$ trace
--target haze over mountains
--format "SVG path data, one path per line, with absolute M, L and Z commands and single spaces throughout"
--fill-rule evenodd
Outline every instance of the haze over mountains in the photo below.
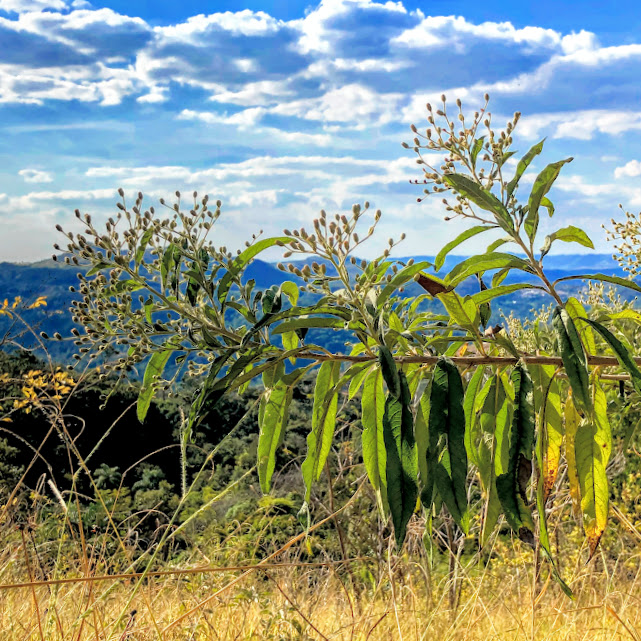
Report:
M 28 301 L 39 296 L 47 296 L 47 306 L 28 312 L 28 320 L 50 334 L 57 331 L 64 336 L 69 336 L 72 325 L 71 316 L 68 310 L 74 295 L 69 292 L 69 287 L 77 284 L 78 267 L 70 266 L 49 259 L 33 263 L 0 263 L 0 300 L 9 299 L 19 296 Z M 544 265 L 549 278 L 556 279 L 575 274 L 605 273 L 609 275 L 626 276 L 611 255 L 594 253 L 590 254 L 559 254 L 546 256 Z M 523 290 L 496 300 L 493 304 L 495 320 L 500 321 L 500 315 L 512 312 L 523 318 L 532 308 L 538 308 L 550 302 L 544 293 L 533 290 Z M 276 264 L 255 259 L 246 271 L 246 279 L 254 278 L 257 288 L 261 289 L 290 280 L 298 280 L 294 275 L 277 269 Z M 57 359 L 64 360 L 70 357 L 75 349 L 71 341 L 53 342 L 48 344 Z M 584 281 L 568 281 L 559 288 L 563 296 L 575 294 L 587 285 Z M 463 295 L 475 293 L 479 286 L 475 279 L 470 278 L 456 289 Z M 444 275 L 466 256 L 449 255 L 439 275 Z M 341 349 L 341 339 L 329 330 L 322 330 L 328 332 L 325 340 L 331 342 L 332 348 Z M 519 280 L 528 280 L 528 275 L 514 270 L 504 282 L 505 284 Z M 405 296 L 416 296 L 424 292 L 416 283 L 405 288 Z M 0 331 L 5 331 L 10 321 L 5 317 L 0 316 Z M 434 261 L 432 256 L 413 256 L 416 261 L 423 260 Z M 632 292 L 621 290 L 622 295 L 628 299 L 634 298 Z M 24 336 L 25 346 L 34 343 L 33 337 Z M 400 257 L 399 261 L 406 262 L 411 257 Z M 301 267 L 303 261 L 293 262 Z

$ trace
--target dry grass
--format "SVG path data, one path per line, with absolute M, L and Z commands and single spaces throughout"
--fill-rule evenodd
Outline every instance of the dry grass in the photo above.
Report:
M 79 554 L 76 567 L 39 568 L 38 554 L 28 532 L 12 532 L 1 554 L 0 587 L 0 639 L 8 641 L 85 641 L 210 640 L 240 641 L 249 639 L 300 640 L 313 639 L 389 641 L 394 638 L 414 641 L 485 640 L 570 640 L 641 639 L 641 585 L 638 560 L 629 549 L 626 559 L 603 553 L 586 566 L 578 557 L 567 560 L 565 575 L 569 575 L 577 599 L 570 601 L 547 577 L 545 567 L 534 584 L 531 556 L 518 546 L 497 545 L 496 554 L 510 554 L 510 561 L 495 558 L 487 567 L 468 561 L 460 564 L 460 597 L 456 611 L 449 609 L 450 588 L 447 572 L 438 573 L 443 564 L 428 564 L 425 557 L 388 555 L 387 562 L 380 564 L 371 559 L 358 559 L 346 564 L 300 562 L 306 542 L 298 540 L 267 565 L 246 571 L 225 567 L 220 571 L 186 572 L 190 562 L 178 568 L 165 565 L 161 574 L 95 580 L 105 564 Z M 44 573 L 50 578 L 92 576 L 92 581 L 41 584 Z M 31 577 L 37 584 L 8 588 L 6 584 L 29 583 Z

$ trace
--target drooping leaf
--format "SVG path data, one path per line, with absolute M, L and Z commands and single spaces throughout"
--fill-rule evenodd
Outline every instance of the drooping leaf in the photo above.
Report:
M 617 285 L 639 292 L 641 292 L 641 287 L 634 281 L 615 276 L 611 276 L 606 274 L 597 273 L 595 274 L 586 274 L 567 276 L 558 279 L 552 284 L 556 286 L 558 283 L 570 280 L 594 280 L 604 282 L 606 282 Z
M 435 259 L 434 265 L 434 269 L 437 273 L 440 271 L 445 261 L 446 256 L 455 248 L 468 239 L 473 237 L 476 235 L 495 228 L 494 226 L 486 225 L 472 227 L 464 231 L 456 238 L 445 245 L 438 254 Z
M 532 188 L 528 202 L 528 211 L 524 223 L 524 227 L 529 238 L 533 241 L 538 227 L 539 215 L 538 211 L 542 200 L 550 190 L 557 178 L 563 166 L 573 160 L 573 158 L 569 158 L 548 165 L 537 177 Z
M 611 433 L 607 413 L 607 399 L 598 381 L 594 381 L 593 387 L 594 397 L 593 401 L 594 413 L 583 421 L 577 431 L 575 438 L 575 453 L 578 478 L 581 495 L 581 507 L 584 528 L 590 551 L 590 558 L 594 555 L 607 524 L 609 505 L 609 492 L 606 468 L 611 452 Z
M 407 524 L 415 509 L 418 495 L 417 477 L 418 471 L 417 450 L 414 435 L 414 424 L 411 404 L 412 400 L 404 371 L 399 371 L 400 387 L 399 397 L 388 394 L 385 404 L 383 420 L 383 429 L 386 457 L 387 496 L 397 545 L 400 548 L 405 538 Z
M 463 405 L 464 399 L 463 385 L 459 371 L 450 360 L 443 358 L 437 362 L 434 371 L 430 394 L 429 438 L 429 454 L 428 465 L 432 466 L 436 489 L 459 526 L 466 534 L 469 527 L 469 517 L 467 501 L 467 456 L 465 446 L 465 414 Z
M 572 500 L 573 511 L 576 518 L 579 518 L 581 511 L 581 502 L 576 459 L 575 439 L 581 420 L 581 418 L 572 400 L 572 394 L 570 390 L 564 408 L 565 448 L 570 495 Z
M 545 140 L 545 138 L 536 144 L 519 160 L 515 174 L 511 181 L 507 185 L 506 190 L 508 195 L 511 196 L 518 185 L 519 182 L 524 173 L 535 157 L 541 153 Z
M 385 409 L 385 398 L 381 371 L 377 368 L 367 374 L 364 383 L 361 403 L 362 409 L 362 422 L 363 426 L 362 439 L 363 462 L 371 484 L 376 493 L 378 506 L 381 514 L 387 513 L 388 506 L 387 493 L 386 454 L 383 420 Z
M 419 402 L 416 415 L 415 428 L 415 436 L 417 448 L 418 466 L 420 490 L 420 499 L 424 508 L 430 513 L 432 508 L 434 491 L 434 481 L 433 472 L 428 462 L 429 452 L 429 431 L 430 397 L 429 384 L 421 396 Z
M 514 223 L 508 211 L 501 201 L 493 194 L 466 176 L 458 174 L 447 174 L 443 176 L 443 181 L 458 192 L 462 196 L 481 208 L 494 214 L 498 224 L 506 231 L 510 232 L 514 230 Z
M 496 486 L 499 499 L 509 524 L 524 542 L 534 546 L 534 526 L 530 509 L 527 503 L 527 488 L 532 472 L 532 458 L 534 450 L 535 421 L 533 408 L 534 402 L 532 381 L 525 367 L 519 363 L 514 368 L 511 378 L 515 394 L 513 417 L 508 436 L 509 444 L 509 460 L 506 472 L 497 477 Z
M 271 481 L 275 467 L 277 450 L 283 439 L 289 415 L 289 410 L 295 386 L 313 365 L 295 370 L 275 381 L 273 388 L 266 389 L 261 400 L 259 415 L 259 435 L 257 451 L 257 467 L 260 486 L 263 493 L 268 494 L 271 487 Z
M 589 379 L 587 358 L 573 320 L 565 309 L 557 305 L 553 313 L 553 324 L 556 334 L 562 359 L 573 393 L 573 398 L 578 410 L 586 414 L 591 413 L 591 401 L 589 387 Z
M 336 387 L 340 372 L 340 361 L 323 361 L 317 375 L 312 413 L 312 422 L 311 429 L 307 437 L 307 456 L 302 464 L 301 469 L 306 489 L 305 501 L 310 501 L 312 483 L 318 480 L 322 471 L 330 451 L 334 434 L 338 397 L 338 391 Z
M 176 349 L 173 348 L 153 353 L 149 359 L 146 367 L 140 392 L 137 401 L 137 415 L 138 419 L 142 424 L 146 416 L 156 389 L 155 384 L 163 372 L 170 357 Z
M 582 321 L 589 324 L 592 327 L 600 334 L 614 353 L 621 366 L 629 374 L 631 382 L 636 392 L 641 395 L 641 373 L 636 364 L 632 355 L 632 349 L 628 348 L 604 326 L 598 322 L 583 318 Z
M 415 276 L 416 282 L 432 296 L 435 297 L 440 294 L 448 292 L 451 288 L 447 286 L 439 279 L 432 276 L 429 276 L 424 273 L 420 273 Z
M 388 388 L 389 394 L 393 397 L 399 399 L 401 394 L 401 382 L 399 372 L 396 366 L 393 356 L 388 348 L 383 345 L 379 345 L 379 361 L 383 378 Z
M 582 319 L 587 319 L 588 317 L 586 310 L 579 300 L 574 297 L 569 297 L 565 303 L 565 307 L 569 315 L 575 322 L 576 328 L 588 354 L 596 354 L 597 350 L 593 331 L 588 325 L 582 322 L 576 323 L 577 320 Z
M 478 466 L 478 462 L 474 436 L 475 432 L 476 422 L 475 402 L 481 386 L 485 372 L 485 368 L 480 366 L 475 369 L 465 391 L 464 402 L 465 428 L 465 440 L 466 450 L 468 458 L 473 464 Z

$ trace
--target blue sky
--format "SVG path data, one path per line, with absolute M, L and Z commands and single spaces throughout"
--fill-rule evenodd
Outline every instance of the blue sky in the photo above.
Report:
M 522 152 L 547 135 L 546 151 L 529 176 L 548 162 L 573 155 L 552 195 L 558 212 L 543 231 L 570 224 L 585 227 L 600 251 L 609 251 L 601 225 L 618 215 L 617 203 L 636 212 L 641 206 L 641 16 L 632 3 L 572 2 L 517 2 L 325 0 L 317 4 L 295 0 L 201 2 L 197 0 L 168 1 L 0 0 L 0 260 L 34 260 L 50 255 L 57 222 L 73 230 L 75 207 L 105 220 L 113 211 L 118 186 L 131 195 L 143 190 L 150 205 L 178 190 L 205 193 L 224 202 L 216 243 L 237 248 L 255 231 L 277 234 L 285 227 L 308 225 L 320 208 L 337 213 L 366 200 L 384 211 L 379 244 L 372 244 L 370 256 L 385 245 L 386 237 L 408 231 L 408 238 L 398 251 L 404 255 L 432 253 L 460 231 L 460 223 L 446 224 L 438 197 L 416 204 L 420 190 L 407 182 L 420 176 L 413 154 L 400 146 L 410 139 L 409 124 L 425 125 L 425 105 L 445 92 L 452 103 L 459 96 L 470 111 L 480 108 L 484 92 L 491 93 L 494 122 L 501 125 L 516 109 L 523 113 L 514 148 Z

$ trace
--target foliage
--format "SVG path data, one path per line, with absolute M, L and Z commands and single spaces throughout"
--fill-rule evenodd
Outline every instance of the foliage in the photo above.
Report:
M 259 404 L 258 469 L 262 491 L 269 491 L 296 384 L 318 364 L 306 458 L 302 466 L 305 489 L 304 515 L 315 483 L 326 466 L 336 427 L 336 411 L 344 395 L 355 396 L 363 385 L 363 458 L 381 510 L 391 515 L 398 546 L 402 544 L 419 495 L 429 525 L 443 505 L 464 534 L 475 516 L 471 499 L 477 485 L 472 479 L 470 461 L 478 471 L 482 497 L 483 540 L 487 540 L 501 513 L 520 538 L 552 558 L 546 519 L 553 504 L 561 450 L 565 450 L 570 486 L 593 556 L 606 528 L 609 496 L 607 473 L 612 437 L 606 398 L 591 357 L 615 354 L 605 363 L 620 366 L 632 380 L 635 394 L 641 377 L 616 317 L 590 317 L 579 301 L 562 297 L 561 283 L 586 279 L 641 291 L 634 281 L 606 274 L 573 275 L 554 280 L 547 273 L 543 262 L 557 240 L 594 247 L 585 232 L 571 225 L 539 238 L 540 215 L 556 215 L 549 193 L 569 158 L 547 164 L 535 177 L 529 194 L 520 202 L 521 179 L 543 151 L 544 140 L 536 144 L 518 161 L 515 172 L 508 180 L 513 132 L 521 116 L 517 112 L 500 133 L 493 129 L 487 104 L 467 120 L 458 101 L 455 118 L 448 116 L 444 95 L 439 110 L 428 105 L 428 130 L 417 134 L 412 146 L 424 171 L 425 194 L 445 194 L 446 219 L 474 223 L 440 251 L 434 263 L 391 260 L 394 239 L 375 261 L 359 260 L 354 254 L 373 234 L 382 214 L 355 204 L 350 215 L 320 213 L 310 233 L 303 228 L 274 238 L 255 237 L 237 254 L 213 246 L 206 237 L 221 213 L 195 194 L 188 212 L 183 211 L 180 193 L 164 219 L 151 208 L 143 212 L 142 193 L 130 209 L 124 199 L 104 232 L 77 212 L 86 227 L 84 234 L 68 234 L 66 262 L 89 267 L 79 275 L 82 300 L 73 304 L 74 319 L 85 329 L 77 338 L 80 356 L 102 354 L 114 343 L 128 350 L 113 364 L 117 372 L 147 360 L 138 402 L 138 417 L 142 422 L 158 389 L 171 390 L 182 372 L 203 376 L 182 429 L 184 444 L 229 393 L 242 392 L 261 375 L 264 387 Z M 552 303 L 552 338 L 544 343 L 534 329 L 536 348 L 513 341 L 501 326 L 489 326 L 494 299 L 527 289 L 544 293 Z M 294 255 L 305 259 L 303 267 L 280 264 L 279 268 L 297 278 L 262 290 L 242 276 L 253 258 L 273 247 L 282 247 L 284 260 Z M 502 234 L 482 253 L 463 260 L 443 276 L 436 276 L 449 252 L 473 236 L 490 232 Z M 352 340 L 348 354 L 335 354 L 312 341 L 317 329 L 348 331 Z M 416 280 L 427 292 L 412 299 L 402 298 L 403 289 Z M 472 277 L 478 282 L 478 292 L 462 296 L 457 290 Z M 441 301 L 444 313 L 425 306 L 434 299 Z M 163 377 L 169 362 L 179 366 L 172 377 Z M 523 280 L 504 285 L 507 276 L 515 274 Z M 314 296 L 312 304 L 301 304 L 301 294 Z M 471 378 L 462 366 L 480 367 Z

